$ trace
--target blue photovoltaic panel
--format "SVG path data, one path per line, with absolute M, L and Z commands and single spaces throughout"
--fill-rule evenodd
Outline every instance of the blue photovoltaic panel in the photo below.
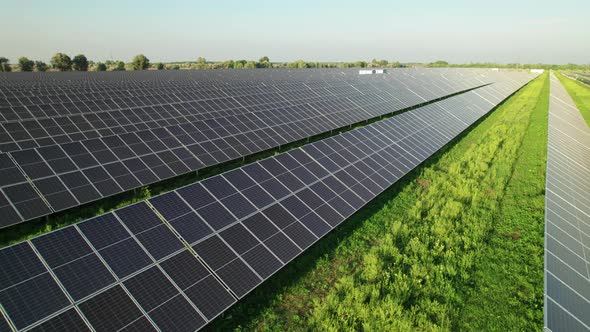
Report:
M 555 75 L 551 73 L 551 91 L 549 111 L 549 129 L 546 182 L 545 247 L 545 328 L 551 331 L 590 331 L 590 164 L 590 130 L 573 101 Z
M 33 328 L 31 331 L 39 332 L 62 331 L 91 331 L 84 321 L 75 309 L 68 309 L 68 310 Z

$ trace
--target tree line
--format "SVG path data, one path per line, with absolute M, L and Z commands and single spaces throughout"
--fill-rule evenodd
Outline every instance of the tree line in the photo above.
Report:
M 109 60 L 102 62 L 95 62 L 87 59 L 86 55 L 78 54 L 72 58 L 65 53 L 56 53 L 51 59 L 50 64 L 40 61 L 35 61 L 23 56 L 19 58 L 17 64 L 10 64 L 8 59 L 0 56 L 0 72 L 9 72 L 15 69 L 25 72 L 37 71 L 42 72 L 49 70 L 60 71 L 115 71 L 152 69 L 156 70 L 201 69 L 243 69 L 266 68 L 348 68 L 385 67 L 389 68 L 404 67 L 400 62 L 374 59 L 369 62 L 365 61 L 347 62 L 312 62 L 301 60 L 290 62 L 271 62 L 267 56 L 263 56 L 257 61 L 241 59 L 240 60 L 208 61 L 203 57 L 199 57 L 194 61 L 166 63 L 151 63 L 145 55 L 141 54 L 134 57 L 129 64 L 119 60 Z
M 441 60 L 429 63 L 417 63 L 405 64 L 395 61 L 373 59 L 369 61 L 341 62 L 311 62 L 300 59 L 292 62 L 271 62 L 267 56 L 261 57 L 258 61 L 244 60 L 207 61 L 204 57 L 199 57 L 194 61 L 166 63 L 150 63 L 149 59 L 143 54 L 136 55 L 129 64 L 119 60 L 109 60 L 102 62 L 89 61 L 85 55 L 79 54 L 71 58 L 65 53 L 57 53 L 52 57 L 49 65 L 41 61 L 33 61 L 26 57 L 19 58 L 17 64 L 9 65 L 9 59 L 0 56 L 0 72 L 8 72 L 14 69 L 27 72 L 34 71 L 42 72 L 51 69 L 57 71 L 108 71 L 141 70 L 152 69 L 156 70 L 201 69 L 243 69 L 266 68 L 291 68 L 295 69 L 308 68 L 367 68 L 430 67 L 434 68 L 447 67 L 480 68 L 498 68 L 523 69 L 538 68 L 560 70 L 590 70 L 590 65 L 567 64 L 563 65 L 539 64 L 522 64 L 514 63 L 510 64 L 484 63 L 452 64 L 446 61 Z
M 33 71 L 44 72 L 50 69 L 58 71 L 105 71 L 109 70 L 116 71 L 131 69 L 129 70 L 144 70 L 150 67 L 149 59 L 145 55 L 141 54 L 135 56 L 130 63 L 126 64 L 125 62 L 108 60 L 104 62 L 95 62 L 88 60 L 84 54 L 80 54 L 76 55 L 72 58 L 68 55 L 64 53 L 57 53 L 52 57 L 49 65 L 42 61 L 35 61 L 23 56 L 19 58 L 16 66 L 10 65 L 9 60 L 5 57 L 0 57 L 0 72 L 11 72 L 14 67 L 23 72 L 31 72 Z M 158 69 L 163 69 L 157 64 Z
M 432 62 L 426 65 L 429 67 L 435 68 L 440 67 L 449 67 L 472 68 L 492 68 L 515 69 L 543 69 L 550 70 L 548 69 L 559 70 L 590 70 L 590 64 L 582 65 L 584 64 L 575 64 L 571 63 L 559 65 L 557 64 L 546 64 L 540 63 L 534 64 L 512 63 L 504 64 L 488 62 L 482 63 L 451 64 L 446 61 L 439 60 L 439 61 Z

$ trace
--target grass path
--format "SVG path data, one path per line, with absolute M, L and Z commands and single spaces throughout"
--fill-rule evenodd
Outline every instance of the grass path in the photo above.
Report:
M 541 329 L 543 320 L 543 259 L 544 201 L 549 92 L 549 82 L 547 79 L 541 96 L 532 112 L 528 128 L 518 154 L 518 158 L 494 223 L 494 228 L 490 236 L 489 245 L 484 249 L 481 260 L 476 263 L 475 286 L 471 292 L 460 317 L 461 330 L 485 331 L 528 331 Z
M 512 315 L 516 321 L 522 312 L 500 312 L 497 307 L 487 308 L 482 318 L 477 303 L 482 284 L 497 264 L 502 267 L 510 262 L 491 261 L 487 255 L 494 250 L 496 234 L 507 234 L 511 241 L 524 243 L 525 228 L 519 236 L 512 229 L 521 229 L 519 215 L 512 216 L 510 206 L 517 204 L 520 195 L 517 191 L 529 186 L 522 181 L 531 181 L 534 189 L 544 182 L 543 173 L 536 177 L 526 177 L 529 165 L 524 161 L 537 160 L 544 165 L 543 155 L 529 155 L 528 145 L 541 146 L 546 138 L 541 122 L 546 121 L 538 102 L 548 83 L 546 74 L 529 84 L 470 131 L 392 187 L 293 262 L 210 325 L 207 329 L 266 330 L 348 330 L 355 329 L 401 331 L 413 330 L 426 331 L 486 328 L 495 322 L 494 315 Z M 507 299 L 531 314 L 533 322 L 529 326 L 542 327 L 542 321 L 535 320 L 543 312 L 538 300 L 507 295 Z M 531 233 L 531 245 L 515 246 L 513 259 L 521 259 L 540 249 L 542 262 L 542 234 Z M 542 289 L 542 268 L 531 261 L 531 277 L 527 284 L 532 290 Z M 501 288 L 511 281 L 507 274 L 494 275 L 492 287 Z M 542 193 L 532 190 L 530 207 L 531 214 L 537 216 L 540 208 L 533 203 Z M 461 322 L 467 317 L 479 323 L 467 326 Z M 535 275 L 541 275 L 540 284 Z
M 569 78 L 558 72 L 554 72 L 574 101 L 577 107 L 581 113 L 587 124 L 590 128 L 590 88 L 589 86 L 575 80 Z

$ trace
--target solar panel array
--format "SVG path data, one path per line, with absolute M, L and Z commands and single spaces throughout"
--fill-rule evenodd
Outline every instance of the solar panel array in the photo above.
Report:
M 495 105 L 531 79 L 533 75 L 513 71 L 506 80 L 432 104 L 244 166 L 153 198 L 0 250 L 0 301 L 6 318 L 16 330 L 47 329 L 141 330 L 192 331 L 201 328 L 302 252 L 492 109 Z
M 567 92 L 552 72 L 551 77 L 550 95 L 546 191 L 545 254 L 545 327 L 552 331 L 590 331 L 590 130 Z
M 17 80 L 22 76 L 5 75 L 0 90 L 0 151 L 0 198 L 0 212 L 4 215 L 0 227 L 4 227 L 64 210 L 99 199 L 265 150 L 414 106 L 505 78 L 503 74 L 484 70 L 400 70 L 379 78 L 361 78 L 357 75 L 335 75 L 335 71 L 309 71 L 319 77 L 293 75 L 293 80 L 282 81 L 272 80 L 277 71 L 263 71 L 259 74 L 249 71 L 225 81 L 195 75 L 196 71 L 161 74 L 157 72 L 103 75 L 104 81 L 83 81 L 89 76 L 72 73 L 39 76 L 39 80 Z M 165 75 L 157 80 L 149 75 Z M 243 81 L 250 76 L 255 76 L 253 81 Z

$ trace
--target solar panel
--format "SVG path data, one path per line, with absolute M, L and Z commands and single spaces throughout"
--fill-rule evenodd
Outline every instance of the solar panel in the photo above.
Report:
M 444 108 L 436 103 L 275 156 L 118 210 L 0 250 L 1 281 L 0 298 L 7 316 L 18 329 L 61 323 L 63 314 L 74 308 L 82 313 L 86 323 L 96 330 L 132 329 L 195 330 L 212 320 L 368 202 L 494 107 L 494 103 L 482 104 L 480 94 L 468 93 L 445 101 Z M 511 81 L 500 82 L 506 89 L 480 88 L 501 100 L 534 76 L 514 73 Z M 252 187 L 276 196 L 266 203 L 250 201 L 251 195 L 245 194 Z M 25 305 L 26 300 L 43 293 L 43 306 L 35 307 Z M 82 274 L 75 277 L 58 273 L 59 269 L 74 263 L 71 271 Z M 236 200 L 227 200 L 237 195 L 248 208 L 234 208 Z M 89 281 L 87 285 L 80 285 L 79 279 Z M 302 167 L 306 172 L 294 171 Z
M 81 303 L 79 307 L 81 311 L 96 331 L 116 331 L 132 323 L 136 320 L 142 317 L 143 313 L 120 285 L 117 285 L 93 297 L 87 301 Z
M 68 309 L 68 310 L 37 326 L 30 331 L 40 332 L 59 331 L 91 331 L 82 318 L 78 312 L 74 309 Z
M 182 72 L 161 82 L 157 72 L 152 78 L 144 73 L 127 74 L 106 78 L 104 82 L 87 82 L 85 77 L 74 73 L 67 74 L 72 80 L 49 79 L 42 89 L 38 87 L 39 81 L 12 81 L 7 76 L 0 86 L 6 86 L 5 95 L 16 94 L 20 96 L 0 98 L 0 104 L 7 105 L 2 110 L 20 114 L 19 118 L 0 117 L 0 167 L 0 172 L 7 175 L 0 188 L 4 193 L 2 209 L 8 211 L 0 226 L 4 227 L 74 207 L 85 203 L 265 150 L 403 109 L 503 78 L 503 74 L 474 70 L 397 70 L 382 78 L 361 78 L 351 72 L 312 71 L 305 77 L 296 77 L 296 82 L 272 81 L 264 73 L 249 82 L 257 88 L 244 87 L 244 77 L 220 78 L 212 82 Z M 96 92 L 89 97 L 74 93 L 89 90 Z M 146 80 L 133 82 L 134 75 Z M 162 96 L 162 91 L 170 91 L 170 97 Z M 284 184 L 297 185 L 297 179 Z M 227 89 L 226 84 L 239 86 Z M 48 108 L 61 111 L 47 112 Z M 315 72 L 319 78 L 311 78 Z
M 551 91 L 549 111 L 549 129 L 546 182 L 545 243 L 545 329 L 552 331 L 588 331 L 590 327 L 590 256 L 590 202 L 589 198 L 590 186 L 590 131 L 575 104 L 555 75 L 551 73 L 550 87 Z

